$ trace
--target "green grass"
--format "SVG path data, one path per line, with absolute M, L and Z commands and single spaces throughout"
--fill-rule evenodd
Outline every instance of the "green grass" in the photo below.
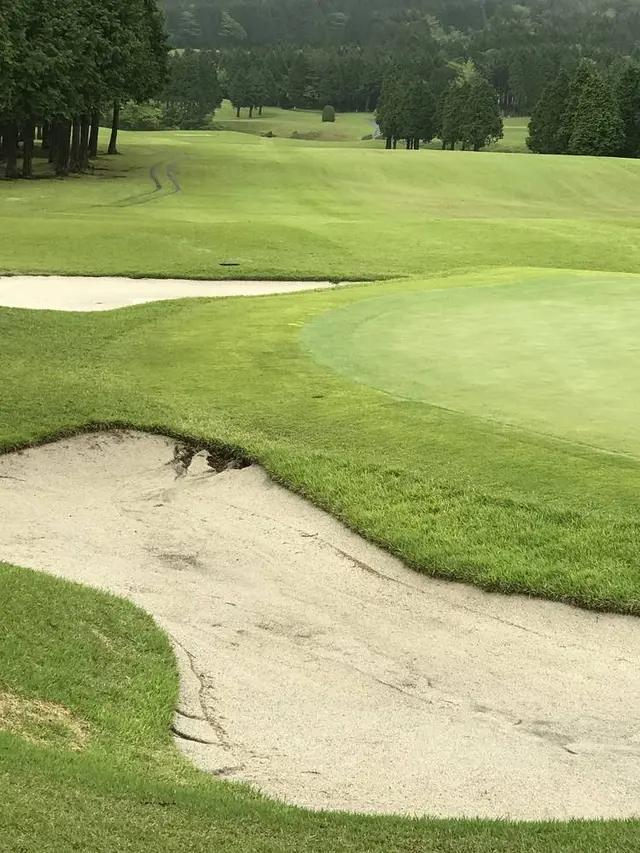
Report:
M 338 113 L 334 123 L 322 123 L 322 111 L 302 110 L 285 110 L 273 107 L 264 107 L 262 117 L 256 111 L 253 118 L 249 120 L 247 108 L 241 111 L 241 117 L 237 119 L 236 110 L 226 100 L 216 113 L 213 124 L 220 129 L 260 135 L 271 131 L 277 137 L 291 138 L 296 133 L 307 141 L 340 142 L 360 142 L 364 136 L 372 134 L 374 118 L 373 113 Z
M 308 141 L 359 144 L 360 148 L 379 148 L 384 146 L 384 141 L 363 140 L 363 137 L 371 134 L 374 128 L 375 117 L 373 113 L 337 113 L 336 123 L 322 123 L 322 111 L 304 110 L 285 110 L 273 107 L 264 107 L 262 117 L 256 112 L 253 118 L 249 119 L 247 109 L 242 109 L 240 119 L 236 115 L 236 110 L 226 100 L 215 115 L 213 126 L 218 129 L 258 135 L 269 132 L 274 133 L 276 137 L 293 138 L 295 134 Z M 528 118 L 521 117 L 504 119 L 504 138 L 488 147 L 488 151 L 527 153 L 526 138 L 528 134 Z M 439 141 L 435 140 L 427 148 L 436 149 L 440 147 Z
M 508 285 L 473 287 L 406 294 L 369 299 L 319 317 L 305 333 L 305 339 L 321 362 L 359 382 L 403 398 L 416 400 L 610 450 L 640 457 L 640 436 L 637 429 L 640 393 L 640 282 L 636 277 L 604 276 L 546 276 Z
M 633 328 L 638 277 L 579 274 L 578 270 L 636 273 L 640 268 L 636 213 L 640 162 L 430 151 L 394 152 L 234 133 L 122 134 L 123 157 L 101 160 L 103 170 L 88 178 L 6 184 L 0 191 L 0 268 L 13 272 L 210 276 L 384 278 L 394 280 L 338 290 L 244 300 L 169 302 L 92 315 L 0 309 L 0 451 L 91 425 L 124 423 L 230 445 L 261 461 L 271 474 L 421 570 L 500 591 L 529 593 L 601 610 L 640 614 L 637 495 L 640 484 L 633 390 L 637 385 Z M 476 853 L 636 850 L 639 822 L 524 824 L 394 819 L 312 814 L 284 807 L 197 773 L 174 753 L 167 730 L 177 678 L 166 640 L 146 616 L 123 602 L 21 569 L 1 568 L 0 692 L 60 703 L 89 729 L 88 745 L 81 753 L 0 732 L 0 839 L 12 851 L 313 851 Z M 375 325 L 380 306 L 398 306 L 431 370 L 419 372 L 393 322 Z M 183 193 L 147 196 L 151 163 L 179 163 Z M 530 364 L 538 358 L 555 377 L 569 377 L 578 396 L 564 401 Z M 509 371 L 521 387 L 497 387 L 489 368 L 503 363 L 509 353 Z M 370 346 L 340 328 L 371 315 Z M 586 398 L 595 414 L 586 443 L 578 410 Z M 488 383 L 492 409 L 485 410 L 475 381 Z M 396 359 L 392 378 L 384 371 L 384 348 Z M 240 268 L 219 267 L 227 260 L 239 260 Z M 607 405 L 616 382 L 615 409 Z
M 636 161 L 432 151 L 383 151 L 214 132 L 122 134 L 123 157 L 103 160 L 93 178 L 69 180 L 62 193 L 57 180 L 4 185 L 0 194 L 1 270 L 13 272 L 52 272 L 207 277 L 302 277 L 369 278 L 415 276 L 498 265 L 638 271 L 640 264 L 636 199 L 640 193 L 640 162 Z M 177 164 L 183 192 L 150 194 L 149 166 L 160 161 Z M 239 262 L 239 267 L 220 267 L 225 262 Z

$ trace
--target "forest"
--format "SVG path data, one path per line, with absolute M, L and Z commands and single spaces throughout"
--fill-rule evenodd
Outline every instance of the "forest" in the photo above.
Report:
M 473 61 L 496 89 L 504 115 L 529 115 L 547 83 L 564 67 L 571 66 L 587 56 L 606 66 L 621 57 L 637 55 L 640 43 L 640 4 L 633 0 L 419 0 L 160 0 L 173 46 L 181 48 L 234 49 L 277 49 L 307 48 L 311 64 L 323 62 L 322 54 L 352 56 L 356 47 L 368 65 L 379 68 L 390 54 L 396 60 L 420 45 L 427 53 L 436 50 L 445 61 Z M 379 93 L 379 80 L 359 80 L 364 104 L 357 106 L 354 98 L 342 108 L 366 108 Z

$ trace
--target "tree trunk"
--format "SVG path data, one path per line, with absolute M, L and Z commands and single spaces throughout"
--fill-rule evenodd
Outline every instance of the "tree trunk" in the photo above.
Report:
M 49 155 L 48 162 L 53 165 L 56 161 L 59 133 L 58 122 L 52 121 L 49 125 L 49 136 L 48 140 L 49 146 Z
M 73 173 L 77 173 L 81 171 L 80 156 L 80 147 L 81 125 L 80 118 L 79 116 L 75 116 L 72 122 L 72 129 L 70 155 L 70 171 Z
M 43 125 L 40 124 L 36 126 L 35 131 L 35 138 L 37 141 L 41 141 L 43 137 Z
M 411 149 L 413 145 L 413 141 L 411 138 L 407 138 L 405 144 L 406 151 Z
M 41 137 L 42 143 L 41 147 L 43 151 L 49 150 L 50 146 L 50 126 L 48 122 L 44 122 L 42 126 L 42 132 Z
M 111 135 L 107 153 L 110 155 L 118 155 L 117 144 L 117 139 L 119 127 L 120 115 L 120 104 L 117 100 L 113 107 L 113 113 Z
M 236 117 L 239 118 L 240 118 L 240 107 L 237 107 L 236 110 Z
M 258 109 L 258 113 L 260 117 L 263 115 L 263 108 L 261 105 Z
M 419 138 L 415 138 L 414 141 L 414 150 L 420 150 L 420 140 Z
M 79 162 L 80 169 L 86 172 L 89 168 L 89 147 L 90 119 L 89 114 L 83 114 L 80 119 L 80 139 Z
M 69 174 L 70 156 L 70 141 L 72 125 L 71 121 L 64 119 L 57 123 L 55 131 L 55 171 L 57 176 L 64 177 Z
M 253 112 L 254 108 L 255 107 L 251 106 L 249 108 L 249 119 L 252 119 L 253 117 Z
M 34 141 L 36 130 L 35 124 L 31 119 L 24 122 L 22 131 L 23 137 L 23 154 L 22 177 L 27 179 L 33 177 L 33 163 Z
M 385 142 L 385 149 L 390 150 L 392 147 L 392 137 L 388 136 L 387 135 Z
M 5 179 L 13 179 L 19 177 L 19 172 L 17 163 L 18 155 L 18 127 L 16 122 L 9 122 L 5 124 L 3 137 L 6 162 L 5 169 Z
M 392 141 L 392 145 L 393 149 L 397 149 L 397 138 L 395 137 L 393 137 Z
M 91 128 L 89 138 L 89 158 L 95 159 L 98 155 L 98 146 L 100 123 L 100 111 L 96 109 L 91 112 Z

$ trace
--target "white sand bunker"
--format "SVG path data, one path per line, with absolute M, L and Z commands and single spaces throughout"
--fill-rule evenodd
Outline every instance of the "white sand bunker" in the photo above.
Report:
M 215 474 L 203 453 L 180 463 L 172 440 L 133 433 L 88 435 L 0 458 L 0 558 L 91 584 L 128 597 L 151 612 L 172 637 L 181 664 L 183 695 L 175 723 L 182 749 L 199 765 L 226 778 L 248 781 L 272 796 L 313 808 L 518 818 L 619 817 L 639 813 L 640 767 L 640 620 L 584 612 L 550 603 L 488 595 L 468 587 L 437 582 L 410 571 L 324 514 L 271 482 L 257 466 Z
M 297 292 L 305 290 L 329 288 L 337 285 L 327 282 L 281 281 L 203 281 L 180 279 L 134 279 L 123 277 L 16 276 L 0 277 L 0 306 L 6 307 L 74 311 L 100 311 L 155 301 L 191 297 L 211 297 L 250 296 Z

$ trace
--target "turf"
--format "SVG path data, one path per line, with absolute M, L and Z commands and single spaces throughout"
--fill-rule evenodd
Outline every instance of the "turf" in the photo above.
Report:
M 482 267 L 526 266 L 633 271 L 640 269 L 636 198 L 640 192 L 640 161 L 433 151 L 384 151 L 217 132 L 124 133 L 120 144 L 125 156 L 103 159 L 92 177 L 71 179 L 62 192 L 58 180 L 39 180 L 5 185 L 0 193 L 1 271 L 208 277 L 379 279 L 459 271 Z M 175 192 L 160 168 L 166 187 L 156 194 L 148 171 L 155 163 L 174 164 L 183 191 Z
M 566 439 L 640 457 L 640 439 L 637 428 L 640 394 L 640 285 L 637 277 L 603 276 L 544 277 L 510 285 L 473 287 L 373 298 L 322 316 L 305 333 L 305 340 L 320 360 L 356 381 L 398 396 L 550 434 Z
M 348 145 L 207 132 L 122 135 L 123 157 L 100 160 L 98 172 L 86 178 L 6 184 L 0 193 L 0 268 L 9 271 L 201 276 L 389 278 L 387 282 L 284 297 L 164 303 L 92 315 L 0 309 L 0 450 L 92 425 L 124 423 L 237 447 L 264 464 L 273 475 L 423 571 L 497 590 L 539 595 L 599 609 L 640 615 L 638 491 L 640 466 L 633 444 L 633 301 L 637 279 L 574 271 L 636 272 L 640 267 L 636 213 L 640 163 L 456 152 L 388 152 Z M 61 704 L 90 732 L 84 751 L 35 744 L 0 731 L 0 838 L 8 850 L 65 852 L 69 850 L 384 851 L 456 853 L 636 850 L 639 822 L 528 824 L 391 819 L 312 814 L 283 807 L 199 774 L 176 757 L 167 731 L 177 678 L 165 638 L 145 615 L 125 603 L 21 569 L 1 568 L 0 693 Z M 353 341 L 336 333 L 338 319 L 367 311 L 376 301 L 403 302 L 422 348 L 436 360 L 416 306 L 449 304 L 466 317 L 467 336 L 442 323 L 427 328 L 441 340 L 442 357 L 410 395 L 396 385 L 419 378 L 413 366 L 395 372 L 394 387 L 361 377 L 329 360 L 343 356 Z M 552 330 L 571 335 L 598 370 L 618 382 L 619 421 L 607 416 L 606 396 L 595 396 L 606 431 L 588 447 L 569 422 L 523 354 L 543 340 L 548 369 L 597 385 L 593 373 L 567 358 L 567 345 Z M 491 328 L 492 346 L 518 355 L 510 369 L 526 376 L 552 423 L 533 424 L 527 390 L 504 389 L 493 398 L 507 424 L 483 416 L 465 373 L 490 379 L 489 365 L 476 357 L 488 344 L 471 320 L 481 315 Z M 150 194 L 149 166 L 178 163 L 182 192 Z M 591 326 L 609 318 L 619 331 L 605 330 L 621 368 L 618 376 L 607 349 L 580 333 L 579 310 Z M 441 393 L 456 393 L 457 412 L 431 403 L 436 372 Z M 514 306 L 524 299 L 537 323 L 534 337 Z M 378 334 L 370 366 L 380 365 L 385 336 Z M 451 380 L 450 352 L 465 362 Z

